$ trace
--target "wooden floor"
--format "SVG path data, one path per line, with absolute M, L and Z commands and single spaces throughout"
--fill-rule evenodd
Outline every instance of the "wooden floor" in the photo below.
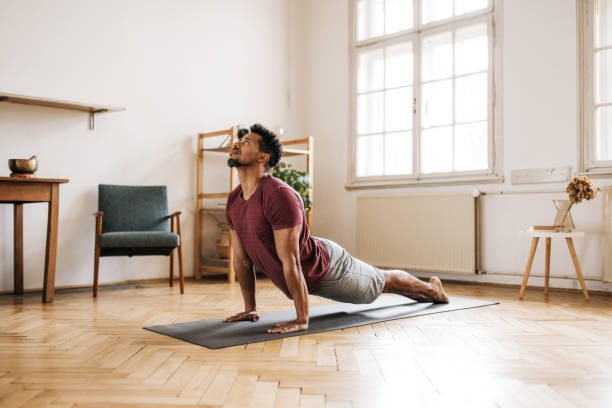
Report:
M 42 304 L 39 294 L 0 296 L 0 407 L 99 407 L 122 406 L 144 407 L 197 406 L 226 407 L 462 407 L 612 407 L 612 295 L 594 295 L 587 304 L 579 292 L 552 292 L 546 298 L 540 289 L 528 289 L 524 301 L 517 301 L 518 288 L 463 284 L 446 284 L 450 295 L 497 300 L 499 305 L 405 319 L 355 328 L 217 350 L 210 350 L 141 329 L 145 325 L 224 317 L 243 308 L 238 285 L 228 285 L 218 278 L 200 282 L 188 281 L 184 295 L 161 281 L 101 290 L 96 301 L 89 291 L 58 292 L 53 304 Z M 266 280 L 258 280 L 259 313 L 290 308 L 292 304 Z M 312 304 L 330 303 L 312 296 Z

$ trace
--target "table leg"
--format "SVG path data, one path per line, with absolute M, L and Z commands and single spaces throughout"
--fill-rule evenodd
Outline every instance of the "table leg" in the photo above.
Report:
M 14 206 L 14 295 L 22 295 L 24 290 L 23 279 L 23 203 L 15 203 Z
M 544 293 L 548 295 L 549 283 L 550 260 L 551 248 L 551 238 L 547 236 L 546 241 L 545 266 L 545 272 Z
M 530 253 L 525 270 L 523 280 L 520 291 L 519 299 L 523 299 L 523 297 L 526 287 L 533 261 L 538 243 L 539 239 L 537 236 L 532 239 L 532 243 Z
M 54 292 L 55 273 L 57 249 L 58 227 L 59 188 L 59 184 L 51 184 L 51 197 L 48 208 L 48 218 L 46 246 L 45 269 L 44 276 L 43 299 L 43 303 L 53 302 Z
M 573 241 L 571 237 L 567 237 L 566 240 L 576 271 L 581 287 L 584 296 L 586 300 L 589 300 L 589 296 L 584 279 L 582 274 L 580 265 L 574 248 Z

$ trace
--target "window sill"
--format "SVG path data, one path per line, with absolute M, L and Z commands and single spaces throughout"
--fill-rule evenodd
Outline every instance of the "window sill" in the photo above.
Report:
M 375 189 L 422 186 L 432 186 L 466 184 L 493 183 L 503 183 L 504 177 L 500 175 L 471 175 L 469 176 L 457 177 L 451 178 L 447 176 L 443 177 L 435 177 L 403 179 L 383 179 L 350 181 L 345 186 L 345 190 Z
M 580 171 L 576 174 L 578 175 L 582 175 L 592 177 L 612 177 L 612 167 L 603 167 L 601 168 L 593 168 L 586 170 Z

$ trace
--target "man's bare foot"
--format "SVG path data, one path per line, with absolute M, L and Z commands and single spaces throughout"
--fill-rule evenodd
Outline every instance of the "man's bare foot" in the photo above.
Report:
M 433 302 L 436 303 L 449 303 L 449 299 L 447 295 L 439 278 L 438 278 L 434 276 L 429 279 L 429 283 L 433 288 L 436 293 L 434 297 L 433 298 Z

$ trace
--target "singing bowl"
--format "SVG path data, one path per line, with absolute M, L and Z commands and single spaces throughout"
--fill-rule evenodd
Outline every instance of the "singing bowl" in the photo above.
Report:
M 38 161 L 36 157 L 37 156 L 33 156 L 29 159 L 9 159 L 8 162 L 9 168 L 13 173 L 22 174 L 31 174 L 35 173 L 38 167 Z

